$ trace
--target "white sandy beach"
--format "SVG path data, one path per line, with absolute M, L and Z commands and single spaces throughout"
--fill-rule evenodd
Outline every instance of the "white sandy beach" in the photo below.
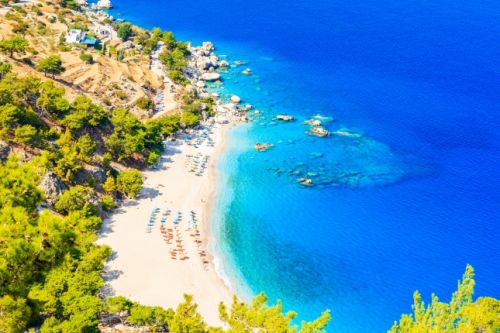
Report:
M 215 184 L 215 159 L 224 147 L 225 133 L 230 125 L 216 124 L 210 135 L 214 143 L 213 147 L 207 143 L 207 138 L 199 148 L 187 144 L 187 139 L 169 142 L 158 169 L 144 172 L 145 180 L 143 189 L 139 198 L 126 202 L 105 223 L 98 242 L 110 246 L 113 250 L 113 255 L 106 268 L 107 292 L 112 295 L 121 295 L 144 304 L 175 308 L 182 300 L 185 293 L 193 295 L 201 313 L 209 325 L 221 325 L 218 315 L 218 304 L 222 301 L 230 306 L 232 299 L 232 293 L 215 271 L 211 257 L 207 250 L 207 242 L 211 240 L 209 220 L 209 212 L 212 207 Z M 198 165 L 202 164 L 203 156 L 209 156 L 207 166 L 202 175 L 190 171 L 193 165 L 192 157 L 201 154 Z M 160 227 L 163 214 L 169 210 L 164 229 L 172 228 L 174 237 L 168 245 L 164 238 Z M 188 229 L 192 209 L 195 213 L 200 237 L 192 236 L 194 228 Z M 154 206 L 160 209 L 150 233 L 146 230 Z M 188 259 L 182 260 L 182 252 L 177 252 L 176 259 L 172 259 L 171 250 L 177 247 L 176 243 L 181 245 Z M 178 211 L 182 214 L 179 225 L 175 227 L 173 223 Z M 198 246 L 196 239 L 201 242 Z

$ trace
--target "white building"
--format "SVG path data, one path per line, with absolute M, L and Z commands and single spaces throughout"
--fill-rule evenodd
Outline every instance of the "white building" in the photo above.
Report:
M 104 36 L 111 36 L 113 31 L 112 27 L 110 26 L 102 25 L 98 25 L 94 27 L 93 30 L 96 34 Z
M 82 30 L 76 29 L 72 29 L 66 34 L 65 39 L 66 43 L 70 43 L 68 44 L 74 43 L 78 43 L 85 38 L 85 34 Z

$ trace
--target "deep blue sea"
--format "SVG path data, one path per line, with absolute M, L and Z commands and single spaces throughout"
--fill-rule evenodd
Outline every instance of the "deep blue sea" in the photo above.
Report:
M 247 65 L 231 68 L 224 76 L 223 93 L 236 93 L 262 113 L 250 123 L 238 126 L 230 132 L 230 147 L 218 165 L 222 173 L 216 218 L 218 241 L 215 249 L 223 256 L 222 269 L 241 294 L 265 291 L 273 301 L 281 298 L 286 309 L 296 309 L 300 319 L 312 319 L 328 307 L 334 317 L 327 331 L 345 333 L 385 332 L 401 314 L 411 312 L 412 292 L 418 289 L 428 301 L 432 292 L 448 301 L 468 262 L 474 266 L 477 278 L 476 295 L 500 297 L 500 231 L 500 2 L 496 0 L 356 0 L 348 1 L 326 0 L 307 1 L 175 0 L 114 0 L 113 14 L 149 28 L 155 26 L 174 31 L 179 38 L 197 43 L 206 40 L 214 41 L 218 53 L 230 61 L 243 60 Z M 304 121 L 318 113 L 329 131 L 347 130 L 352 136 L 333 135 L 327 138 L 309 136 Z M 271 142 L 275 147 L 262 154 L 252 149 L 257 141 Z M 294 123 L 278 123 L 272 119 L 279 113 L 286 113 L 298 118 Z M 315 186 L 306 188 L 297 185 L 297 179 L 305 176 L 313 179 Z M 240 74 L 247 67 L 252 68 L 252 76 Z

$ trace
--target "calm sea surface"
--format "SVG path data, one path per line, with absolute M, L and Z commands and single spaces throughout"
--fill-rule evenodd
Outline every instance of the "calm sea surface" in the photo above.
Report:
M 239 126 L 232 130 L 230 148 L 219 164 L 222 176 L 216 224 L 219 241 L 216 248 L 223 258 L 220 268 L 242 294 L 264 291 L 274 300 L 281 298 L 286 308 L 298 311 L 300 319 L 312 319 L 326 308 L 331 308 L 333 319 L 328 332 L 385 332 L 403 312 L 411 312 L 412 292 L 418 288 L 428 301 L 431 291 L 447 301 L 468 262 L 475 267 L 477 280 L 476 295 L 500 297 L 499 222 L 500 198 L 500 2 L 496 0 L 387 1 L 383 0 L 326 1 L 156 0 L 115 0 L 113 14 L 149 28 L 155 26 L 174 31 L 179 38 L 196 42 L 211 40 L 217 47 L 217 52 L 229 61 L 244 60 L 247 64 L 224 73 L 225 85 L 221 93 L 235 93 L 262 112 L 252 123 Z M 348 135 L 317 138 L 307 134 L 308 126 L 301 123 L 316 114 L 323 115 L 321 119 L 329 131 L 344 130 Z M 294 123 L 276 123 L 272 118 L 279 113 L 288 113 L 298 118 Z M 273 142 L 274 148 L 264 153 L 254 152 L 253 145 L 259 141 Z M 297 185 L 296 179 L 305 176 L 313 179 L 315 186 L 304 188 Z M 240 73 L 249 66 L 254 74 L 247 76 Z

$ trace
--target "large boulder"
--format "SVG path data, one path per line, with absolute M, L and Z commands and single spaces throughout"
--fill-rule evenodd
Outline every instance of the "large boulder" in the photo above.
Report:
M 290 115 L 282 114 L 278 114 L 276 117 L 276 119 L 281 121 L 288 122 L 293 121 L 294 119 L 294 117 Z
M 212 65 L 209 59 L 205 57 L 202 57 L 196 60 L 196 66 L 201 72 L 209 70 L 209 67 L 210 69 Z
M 66 190 L 66 186 L 62 182 L 52 171 L 49 171 L 42 179 L 40 183 L 41 188 L 44 193 L 47 203 L 53 206 L 55 203 L 59 195 L 65 190 Z
M 0 162 L 4 163 L 7 159 L 12 150 L 10 146 L 6 143 L 2 141 L 0 141 Z
M 218 67 L 219 65 L 218 60 L 215 56 L 215 58 L 211 57 L 205 57 L 200 57 L 197 61 L 196 63 L 199 70 L 203 72 L 203 71 L 207 71 L 212 70 Z
M 207 51 L 212 51 L 214 50 L 214 46 L 212 42 L 208 41 L 202 43 L 202 49 L 206 50 Z
M 241 102 L 241 98 L 239 96 L 235 95 L 232 95 L 230 99 L 232 103 L 237 104 L 239 104 Z
M 208 72 L 210 73 L 205 73 L 201 75 L 202 80 L 207 81 L 216 81 L 220 80 L 221 76 L 219 73 L 213 72 Z

